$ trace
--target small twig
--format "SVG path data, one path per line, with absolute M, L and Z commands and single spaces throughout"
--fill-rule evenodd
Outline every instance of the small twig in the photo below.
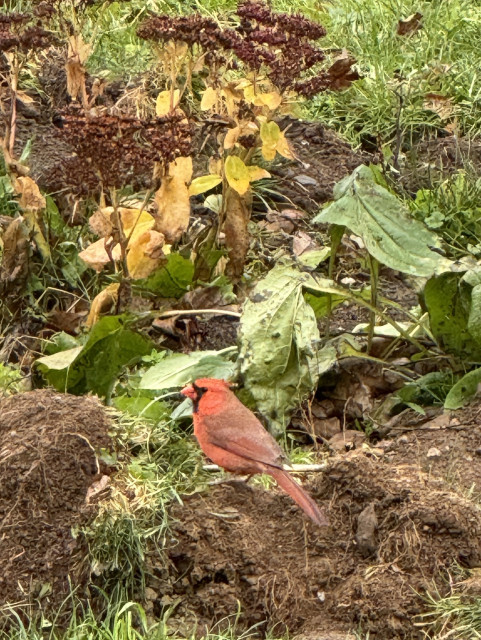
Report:
M 160 314 L 156 314 L 155 312 L 151 312 L 151 315 L 155 315 L 155 317 L 159 319 L 171 317 L 175 317 L 185 315 L 200 315 L 204 314 L 219 315 L 226 315 L 239 318 L 243 315 L 241 313 L 232 311 L 216 309 L 199 309 L 197 310 L 173 310 L 164 312 Z
M 283 465 L 283 469 L 287 471 L 299 472 L 303 473 L 314 472 L 318 472 L 325 471 L 329 466 L 325 463 L 320 464 L 301 464 Z M 222 471 L 222 467 L 215 464 L 206 464 L 202 466 L 203 470 L 211 472 Z

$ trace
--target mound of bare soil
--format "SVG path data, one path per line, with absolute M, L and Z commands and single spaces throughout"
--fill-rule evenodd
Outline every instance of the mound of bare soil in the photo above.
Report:
M 185 504 L 172 509 L 175 520 L 169 553 L 170 565 L 167 569 L 153 551 L 150 559 L 152 575 L 149 591 L 154 614 L 181 599 L 169 621 L 184 632 L 195 625 L 201 631 L 228 616 L 235 616 L 240 602 L 242 627 L 262 622 L 259 631 L 276 625 L 276 633 L 286 628 L 292 633 L 324 640 L 360 627 L 374 638 L 384 639 L 424 637 L 414 623 L 416 615 L 426 609 L 421 595 L 436 588 L 442 593 L 446 589 L 445 572 L 455 563 L 470 567 L 481 566 L 481 512 L 475 504 L 451 489 L 443 479 L 431 477 L 414 464 L 393 464 L 368 452 L 352 451 L 334 458 L 324 475 L 308 483 L 307 487 L 329 515 L 332 525 L 322 529 L 308 522 L 286 495 L 236 482 L 215 487 L 207 494 L 196 494 L 185 499 Z
M 87 504 L 87 490 L 99 476 L 100 469 L 95 450 L 109 446 L 108 428 L 109 422 L 99 402 L 95 399 L 70 396 L 48 390 L 39 390 L 0 400 L 0 605 L 27 602 L 42 596 L 42 607 L 52 607 L 62 602 L 69 592 L 68 575 L 75 571 L 75 560 L 81 545 L 73 536 L 74 529 L 91 518 L 95 509 Z M 85 577 L 77 574 L 74 584 L 80 585 Z

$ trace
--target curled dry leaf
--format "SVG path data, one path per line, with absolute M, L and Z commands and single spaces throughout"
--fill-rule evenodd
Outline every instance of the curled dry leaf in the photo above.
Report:
M 120 283 L 112 283 L 103 290 L 93 299 L 87 319 L 85 323 L 86 327 L 90 328 L 99 320 L 101 316 L 111 312 L 115 307 L 117 303 Z
M 118 243 L 112 248 L 110 256 L 106 249 L 106 243 L 120 237 L 120 230 L 116 228 L 113 207 L 105 207 L 96 211 L 91 218 L 89 223 L 93 231 L 103 237 L 79 253 L 80 258 L 92 268 L 99 272 L 111 261 L 111 257 L 116 261 L 121 260 L 121 248 Z M 129 239 L 127 246 L 127 252 L 144 233 L 150 231 L 155 226 L 155 219 L 149 213 L 133 208 L 125 208 L 119 207 L 118 212 L 123 229 L 124 236 Z
M 164 235 L 154 230 L 149 230 L 140 235 L 130 246 L 127 256 L 127 264 L 130 276 L 135 279 L 139 279 L 146 278 L 150 275 L 159 267 L 167 261 L 163 251 L 165 240 Z
M 157 209 L 155 229 L 164 235 L 167 242 L 172 243 L 178 241 L 188 226 L 190 215 L 190 203 L 189 186 L 192 180 L 193 166 L 191 157 L 180 157 L 171 163 L 159 189 L 154 196 Z
M 44 197 L 41 193 L 37 184 L 32 178 L 26 176 L 24 177 L 20 177 L 15 180 L 14 187 L 16 193 L 20 195 L 19 204 L 23 211 L 27 211 L 38 212 L 46 208 L 46 201 Z
M 336 58 L 331 67 L 328 69 L 328 73 L 330 80 L 329 88 L 332 90 L 338 91 L 349 87 L 353 81 L 358 80 L 360 77 L 359 73 L 351 68 L 356 61 L 346 50 L 343 50 L 342 54 Z

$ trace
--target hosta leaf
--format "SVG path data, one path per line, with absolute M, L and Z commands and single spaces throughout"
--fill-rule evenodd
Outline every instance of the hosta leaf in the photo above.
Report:
M 381 263 L 392 268 L 412 275 L 428 277 L 434 274 L 449 270 L 451 262 L 430 248 L 438 245 L 437 237 L 420 222 L 412 218 L 399 200 L 386 189 L 376 183 L 372 171 L 366 166 L 360 166 L 349 176 L 340 181 L 334 188 L 334 201 L 316 216 L 313 221 L 346 226 L 363 240 L 368 252 Z

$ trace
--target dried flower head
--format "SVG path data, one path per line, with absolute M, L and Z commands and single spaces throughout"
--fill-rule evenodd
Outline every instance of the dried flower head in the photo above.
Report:
M 97 191 L 100 185 L 104 188 L 120 188 L 130 184 L 138 184 L 139 176 L 151 175 L 155 162 L 169 163 L 179 156 L 188 156 L 191 151 L 191 128 L 183 113 L 147 120 L 141 120 L 135 117 L 111 115 L 107 114 L 96 116 L 85 115 L 79 110 L 75 111 L 71 108 L 56 119 L 55 123 L 61 130 L 61 136 L 74 148 L 78 162 L 73 161 L 79 173 L 68 177 L 78 193 L 85 193 Z
M 56 43 L 57 39 L 54 33 L 45 28 L 44 22 L 48 21 L 52 14 L 43 10 L 38 15 L 35 10 L 31 13 L 21 13 L 17 12 L 5 13 L 0 14 L 0 51 L 8 51 L 15 49 L 25 54 L 35 50 L 43 49 L 48 47 L 52 44 Z
M 295 90 L 308 97 L 326 89 L 346 86 L 358 76 L 348 68 L 341 83 L 337 77 L 335 84 L 332 74 L 323 70 L 316 74 L 313 69 L 326 58 L 324 52 L 310 41 L 321 39 L 326 33 L 324 27 L 298 14 L 274 13 L 266 3 L 248 0 L 239 4 L 237 14 L 240 18 L 240 24 L 234 28 L 222 28 L 213 20 L 195 13 L 188 16 L 174 17 L 156 14 L 144 22 L 137 31 L 139 37 L 156 42 L 181 41 L 192 47 L 197 46 L 207 53 L 205 60 L 207 64 L 221 64 L 226 60 L 219 52 L 233 52 L 237 60 L 244 64 L 247 69 L 258 71 L 262 68 L 276 87 L 281 90 Z M 310 78 L 303 77 L 306 71 L 310 71 Z

